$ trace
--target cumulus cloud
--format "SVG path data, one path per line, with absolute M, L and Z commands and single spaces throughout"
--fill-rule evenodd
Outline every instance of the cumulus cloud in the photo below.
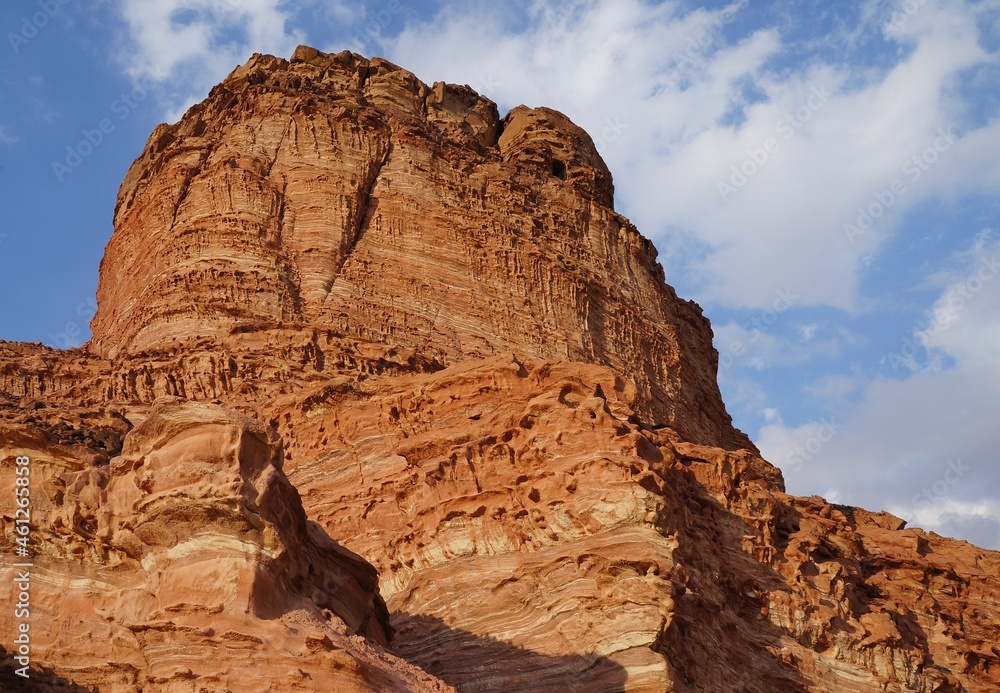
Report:
M 177 119 L 186 107 L 203 98 L 209 89 L 254 52 L 288 55 L 303 38 L 303 32 L 291 27 L 291 16 L 281 0 L 120 0 L 121 15 L 125 23 L 128 40 L 119 51 L 119 56 L 129 75 L 135 79 L 145 78 L 159 84 L 164 91 L 163 100 L 168 106 L 168 118 Z
M 831 374 L 822 377 L 817 383 L 807 386 L 805 391 L 825 401 L 837 404 L 843 404 L 862 387 L 862 381 L 858 375 Z
M 716 325 L 716 345 L 727 364 L 719 374 L 731 406 L 763 412 L 765 423 L 756 440 L 771 460 L 785 467 L 792 491 L 823 494 L 852 503 L 893 509 L 928 528 L 967 536 L 987 546 L 1000 546 L 994 509 L 1000 473 L 990 462 L 998 398 L 983 384 L 997 381 L 999 305 L 992 302 L 993 283 L 960 305 L 950 290 L 978 287 L 968 262 L 963 276 L 943 285 L 926 322 L 948 326 L 928 334 L 914 327 L 915 359 L 899 378 L 876 378 L 842 363 L 801 393 L 823 401 L 838 415 L 786 426 L 758 372 L 817 359 L 837 360 L 858 339 L 845 328 L 804 314 L 812 306 L 859 314 L 873 305 L 862 292 L 861 277 L 919 209 L 996 192 L 1000 183 L 1000 119 L 978 117 L 972 80 L 993 77 L 998 55 L 983 46 L 995 45 L 996 3 L 866 3 L 843 28 L 817 38 L 812 51 L 803 52 L 800 18 L 771 24 L 739 21 L 753 8 L 741 2 L 716 10 L 638 0 L 595 0 L 565 3 L 538 1 L 519 4 L 529 21 L 518 21 L 511 8 L 485 17 L 478 3 L 450 3 L 430 22 L 409 25 L 388 47 L 391 57 L 425 77 L 471 84 L 507 107 L 522 103 L 558 107 L 591 132 L 616 176 L 619 206 L 659 245 L 671 283 L 681 283 L 701 301 L 757 314 L 770 308 L 777 290 L 795 293 L 798 323 L 758 332 L 739 321 Z M 959 457 L 972 469 L 938 497 L 933 490 Z M 913 501 L 927 488 L 933 500 Z
M 1000 548 L 999 467 L 991 462 L 1000 397 L 987 385 L 1000 379 L 1000 280 L 984 278 L 997 247 L 989 234 L 954 258 L 948 271 L 927 274 L 937 298 L 895 352 L 882 357 L 898 366 L 891 377 L 875 377 L 856 363 L 842 363 L 848 349 L 862 349 L 846 318 L 885 308 L 883 298 L 866 295 L 862 280 L 873 266 L 892 272 L 883 256 L 920 210 L 1000 192 L 1000 120 L 990 96 L 999 73 L 1000 10 L 995 2 L 867 2 L 830 8 L 837 16 L 822 33 L 807 34 L 815 19 L 740 0 L 709 10 L 675 0 L 517 0 L 501 4 L 464 0 L 437 4 L 434 11 L 395 2 L 359 6 L 343 2 L 291 4 L 277 0 L 118 0 L 129 39 L 121 58 L 130 75 L 160 82 L 175 116 L 254 51 L 288 55 L 299 42 L 382 55 L 432 81 L 467 83 L 508 109 L 520 103 L 559 108 L 591 133 L 617 179 L 617 204 L 659 248 L 671 283 L 712 310 L 732 309 L 715 330 L 723 368 L 720 375 L 730 406 L 757 412 L 764 424 L 755 439 L 768 458 L 784 467 L 791 490 L 894 511 L 915 523 Z M 775 369 L 826 363 L 799 394 L 824 403 L 837 416 L 785 423 L 773 397 L 778 390 L 787 404 L 796 386 L 776 386 Z M 780 294 L 796 296 L 793 309 L 761 329 L 752 318 L 768 315 Z
M 924 3 L 916 13 L 863 12 L 857 32 L 881 33 L 902 57 L 887 67 L 856 64 L 841 50 L 841 60 L 784 61 L 789 41 L 777 28 L 763 28 L 741 35 L 732 27 L 748 7 L 739 2 L 718 10 L 688 10 L 679 3 L 652 3 L 639 0 L 594 0 L 568 3 L 544 2 L 519 3 L 534 21 L 516 22 L 508 8 L 484 17 L 480 3 L 449 3 L 432 22 L 409 25 L 388 47 L 393 58 L 426 76 L 473 85 L 492 84 L 490 95 L 507 107 L 522 102 L 560 108 L 593 133 L 616 175 L 624 211 L 667 250 L 667 255 L 698 289 L 701 300 L 732 306 L 767 307 L 778 288 L 793 287 L 805 304 L 857 309 L 861 263 L 893 233 L 906 213 L 930 197 L 967 192 L 998 166 L 989 147 L 1000 135 L 997 122 L 963 129 L 954 89 L 959 74 L 996 59 L 980 47 L 977 10 L 969 5 Z M 896 182 L 903 188 L 853 237 L 844 229 Z M 703 252 L 671 254 L 669 248 L 687 243 Z M 607 127 L 622 122 L 621 133 Z M 842 37 L 857 43 L 859 34 Z
M 1000 410 L 1000 391 L 991 385 L 1000 382 L 1000 243 L 987 243 L 985 237 L 955 257 L 962 271 L 942 289 L 938 298 L 914 330 L 915 340 L 901 340 L 900 352 L 888 356 L 920 364 L 915 373 L 905 379 L 877 378 L 864 389 L 861 402 L 837 422 L 837 435 L 819 436 L 819 422 L 790 427 L 779 421 L 763 426 L 756 440 L 764 455 L 782 467 L 792 493 L 836 493 L 853 503 L 886 509 L 919 526 L 950 535 L 962 535 L 985 547 L 1000 548 L 1000 501 L 995 490 L 1000 488 L 1000 465 L 996 465 L 997 444 L 995 413 Z M 847 388 L 857 383 L 839 383 Z

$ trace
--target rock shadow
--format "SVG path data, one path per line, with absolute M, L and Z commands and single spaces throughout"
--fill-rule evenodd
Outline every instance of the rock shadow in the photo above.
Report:
M 449 626 L 437 617 L 394 612 L 390 618 L 396 634 L 390 648 L 393 653 L 462 691 L 517 693 L 579 692 L 624 693 L 628 673 L 623 666 L 605 657 L 594 654 L 551 656 L 528 650 L 490 636 L 476 634 Z
M 803 693 L 813 688 L 812 684 L 791 659 L 782 660 L 782 633 L 762 616 L 761 608 L 766 602 L 761 589 L 782 589 L 785 580 L 770 566 L 745 552 L 742 547 L 744 519 L 722 505 L 690 469 L 683 467 L 665 467 L 658 470 L 667 487 L 665 514 L 660 520 L 662 530 L 678 538 L 676 557 L 687 571 L 714 577 L 692 589 L 684 588 L 675 596 L 672 622 L 654 648 L 670 661 L 675 672 L 679 691 L 718 691 Z M 792 531 L 795 519 L 787 515 L 779 520 L 777 533 Z M 706 651 L 706 643 L 715 645 Z
M 0 646 L 0 656 L 3 662 L 3 666 L 0 670 L 0 691 L 7 693 L 40 693 L 54 691 L 72 693 L 98 693 L 98 689 L 79 685 L 68 679 L 58 675 L 46 668 L 35 665 L 29 666 L 29 678 L 25 678 L 16 674 L 14 670 L 21 667 L 15 663 L 13 658 L 14 654 Z

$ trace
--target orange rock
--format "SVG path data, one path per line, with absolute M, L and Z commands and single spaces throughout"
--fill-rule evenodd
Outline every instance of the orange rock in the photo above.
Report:
M 124 450 L 109 463 L 82 460 L 31 429 L 0 429 L 5 451 L 30 457 L 33 520 L 30 617 L 17 621 L 30 623 L 32 660 L 83 686 L 99 686 L 101 690 L 177 690 L 193 679 L 204 690 L 447 690 L 440 682 L 382 650 L 392 632 L 373 566 L 335 542 L 306 517 L 297 493 L 282 472 L 282 448 L 272 428 L 212 404 L 177 403 L 160 405 L 124 438 Z M 23 570 L 7 560 L 0 571 L 6 593 Z M 0 472 L 6 486 L 14 488 L 14 470 L 8 457 Z M 5 526 L 16 513 L 11 498 L 0 501 Z M 2 616 L 7 632 L 16 632 L 11 612 Z M 35 670 L 32 677 L 54 684 L 53 678 Z
M 556 111 L 518 107 L 502 118 L 493 103 L 464 86 L 427 84 L 387 61 L 299 48 L 289 61 L 258 54 L 173 125 L 158 127 L 122 183 L 101 275 L 92 343 L 75 351 L 0 342 L 0 478 L 12 489 L 16 455 L 31 455 L 35 561 L 33 667 L 51 685 L 97 686 L 101 690 L 294 690 L 753 691 L 987 691 L 1000 689 L 1000 554 L 908 528 L 898 517 L 784 494 L 782 476 L 730 422 L 716 384 L 717 355 L 702 311 L 667 287 L 652 244 L 613 209 L 613 181 L 589 136 Z M 16 525 L 12 494 L 0 497 L 5 560 L 0 576 L 9 591 Z M 10 611 L 0 614 L 0 632 L 14 632 Z
M 753 447 L 731 424 L 716 384 L 710 326 L 695 304 L 678 299 L 664 279 L 653 245 L 613 209 L 612 179 L 590 136 L 556 111 L 518 107 L 501 121 L 494 104 L 465 87 L 424 85 L 410 73 L 383 60 L 299 48 L 289 61 L 258 55 L 234 72 L 176 125 L 157 127 L 119 190 L 114 232 L 102 262 L 91 352 L 115 360 L 148 352 L 190 347 L 203 337 L 225 342 L 231 333 L 289 326 L 292 338 L 315 331 L 320 341 L 331 335 L 416 350 L 444 365 L 505 352 L 602 364 L 628 375 L 647 395 L 636 405 L 647 422 L 670 424 L 691 440 L 728 447 Z

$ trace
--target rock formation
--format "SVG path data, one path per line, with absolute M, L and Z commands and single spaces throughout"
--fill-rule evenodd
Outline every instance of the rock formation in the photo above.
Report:
M 197 682 L 193 690 L 444 690 L 430 676 L 372 646 L 387 644 L 392 634 L 388 612 L 377 590 L 378 575 L 370 564 L 330 539 L 315 522 L 308 521 L 297 492 L 283 473 L 281 441 L 271 427 L 217 406 L 178 401 L 160 403 L 124 437 L 124 447 L 109 463 L 82 445 L 67 446 L 29 425 L 0 428 L 0 444 L 31 459 L 34 566 L 29 570 L 32 647 L 47 654 L 45 663 L 78 685 L 120 691 L 177 690 L 186 681 Z M 9 488 L 14 488 L 13 467 L 5 464 L 0 475 Z M 206 653 L 226 652 L 226 668 Z M 16 513 L 10 503 L 4 503 L 5 521 Z
M 17 456 L 31 457 L 33 514 L 32 657 L 34 679 L 105 690 L 582 691 L 984 691 L 1000 689 L 1000 554 L 903 526 L 897 517 L 784 494 L 781 475 L 731 423 L 718 392 L 710 326 L 695 304 L 679 299 L 666 283 L 652 244 L 613 208 L 612 178 L 587 134 L 554 110 L 518 107 L 501 119 L 494 104 L 464 86 L 427 84 L 387 61 L 301 48 L 289 60 L 255 55 L 174 125 L 157 127 L 122 184 L 101 273 L 92 341 L 78 351 L 0 342 L 0 479 L 12 490 Z M 0 498 L 5 557 L 0 579 L 10 589 L 16 523 L 13 493 Z M 17 628 L 5 611 L 0 633 Z
M 367 61 L 348 53 L 330 57 L 301 47 L 289 61 L 257 56 L 236 71 L 176 125 L 159 127 L 121 185 L 115 215 L 115 230 L 102 265 L 91 351 L 112 360 L 144 352 L 183 347 L 198 340 L 279 327 L 412 349 L 442 365 L 505 352 L 602 364 L 628 374 L 647 394 L 639 405 L 649 420 L 674 426 L 693 441 L 749 448 L 746 437 L 733 430 L 717 390 L 710 327 L 696 305 L 676 298 L 655 261 L 656 251 L 614 208 L 611 177 L 588 135 L 554 110 L 517 108 L 500 121 L 495 105 L 464 87 L 422 85 L 412 74 L 382 60 Z

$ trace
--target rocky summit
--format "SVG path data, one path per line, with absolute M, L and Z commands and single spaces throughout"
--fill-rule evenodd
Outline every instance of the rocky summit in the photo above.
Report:
M 256 54 L 173 125 L 159 125 L 123 179 L 101 272 L 90 343 L 61 352 L 36 344 L 0 342 L 0 525 L 2 532 L 0 642 L 7 655 L 0 681 L 5 690 L 190 691 L 636 691 L 912 691 L 950 693 L 1000 690 L 1000 554 L 911 528 L 892 515 L 786 495 L 781 474 L 732 423 L 719 394 L 711 327 L 699 308 L 669 288 L 652 243 L 615 209 L 612 177 L 588 134 L 553 109 L 518 107 L 505 115 L 469 87 L 422 81 L 388 61 L 300 47 L 289 60 Z M 30 526 L 15 490 L 28 477 Z M 30 624 L 28 655 L 15 640 L 23 622 Z M 29 598 L 30 618 L 12 607 Z

